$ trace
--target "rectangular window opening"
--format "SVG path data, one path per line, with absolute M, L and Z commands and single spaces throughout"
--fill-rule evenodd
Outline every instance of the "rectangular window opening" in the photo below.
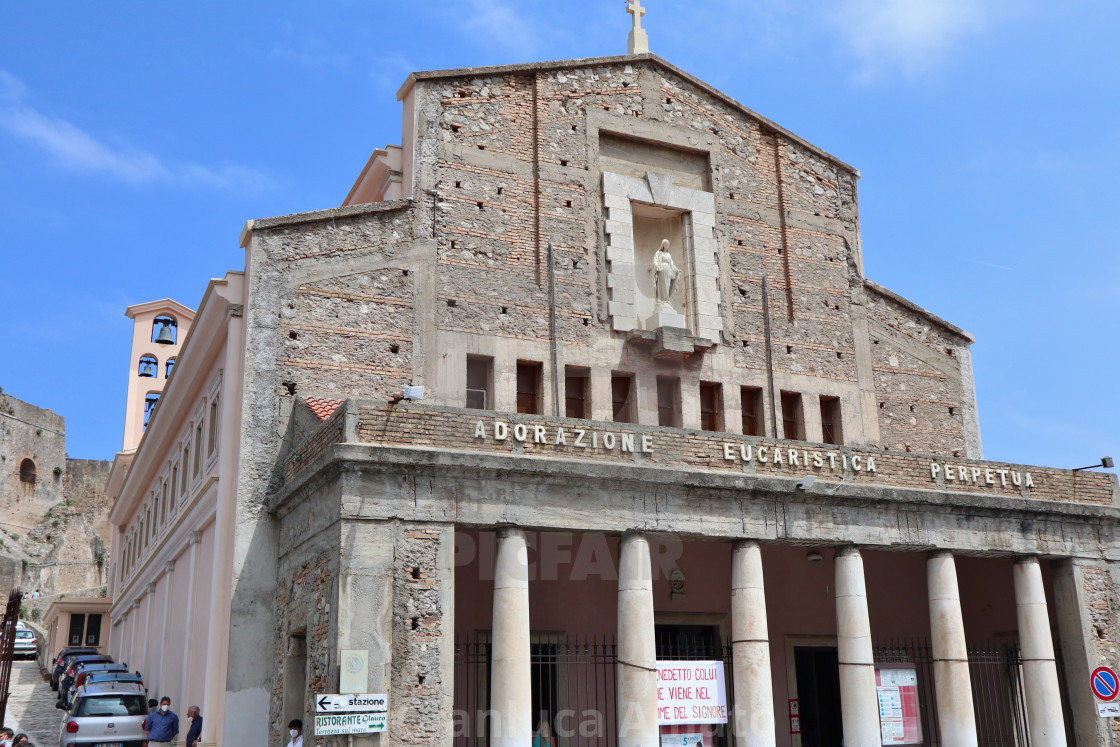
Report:
M 195 435 L 193 471 L 193 476 L 197 477 L 200 473 L 201 461 L 201 457 L 203 446 L 203 427 L 201 423 L 196 426 Z
M 701 429 L 707 431 L 723 431 L 722 384 L 714 382 L 701 382 L 699 387 L 700 403 Z
M 576 366 L 565 366 L 565 416 L 569 418 L 590 419 L 590 369 Z
M 210 404 L 207 455 L 212 455 L 216 450 L 218 438 L 219 410 L 219 398 L 215 397 Z
M 681 427 L 682 423 L 681 410 L 680 379 L 676 377 L 658 377 L 657 378 L 658 425 L 672 427 Z
M 765 435 L 764 428 L 762 394 L 762 389 L 757 387 L 742 386 L 741 391 L 742 430 L 744 435 L 757 436 Z
M 493 358 L 488 356 L 468 356 L 466 367 L 466 408 L 483 410 L 492 409 L 493 363 Z
M 802 405 L 802 398 L 800 393 L 781 391 L 781 401 L 783 432 L 783 438 L 790 440 L 804 440 L 804 419 Z
M 518 360 L 516 368 L 516 388 L 517 412 L 525 414 L 541 414 L 543 408 L 541 402 L 543 366 L 541 362 Z
M 823 442 L 827 444 L 843 444 L 842 435 L 840 397 L 820 396 L 820 404 Z
M 634 375 L 630 373 L 612 372 L 612 410 L 614 422 L 636 423 L 636 394 L 634 384 Z

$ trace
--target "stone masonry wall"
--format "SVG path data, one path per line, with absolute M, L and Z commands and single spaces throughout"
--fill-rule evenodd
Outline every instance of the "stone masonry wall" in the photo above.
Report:
M 40 408 L 7 395 L 0 394 L 0 514 L 5 525 L 3 529 L 22 534 L 37 524 L 47 509 L 63 500 L 66 463 L 64 418 L 47 409 Z M 35 483 L 20 480 L 21 464 L 28 459 L 35 464 Z
M 966 406 L 960 383 L 959 355 L 965 347 L 958 335 L 950 334 L 928 319 L 879 294 L 869 292 L 867 296 L 876 394 L 879 410 L 881 440 L 884 446 L 893 450 L 965 456 L 961 441 Z
M 414 745 L 439 745 L 450 715 L 444 712 L 444 695 L 453 687 L 452 682 L 445 679 L 442 661 L 443 648 L 453 644 L 442 636 L 444 619 L 449 619 L 450 611 L 442 608 L 441 582 L 437 573 L 441 530 L 420 524 L 406 525 L 402 527 L 396 548 L 393 581 L 393 650 L 391 680 L 391 697 L 394 726 L 400 725 L 399 743 Z
M 335 590 L 334 577 L 337 560 L 334 553 L 323 552 L 291 568 L 282 576 L 277 598 L 273 695 L 271 701 L 270 722 L 273 726 L 271 738 L 273 744 L 285 744 L 287 740 L 287 720 L 283 719 L 285 658 L 289 655 L 288 647 L 293 633 L 305 634 L 307 660 L 304 714 L 312 714 L 316 711 L 311 699 L 314 693 L 332 692 L 328 676 L 333 644 L 330 634 L 330 624 Z M 322 745 L 326 741 L 321 737 L 315 740 L 313 725 L 305 718 L 306 743 Z
M 398 405 L 391 407 L 375 403 L 346 403 L 359 411 L 359 438 L 364 443 L 521 454 L 529 456 L 580 458 L 697 470 L 743 471 L 754 474 L 794 477 L 817 473 L 823 480 L 846 480 L 861 484 L 891 486 L 1107 506 L 1116 504 L 1116 484 L 1110 474 L 1083 472 L 851 447 L 840 447 L 653 426 L 591 423 L 576 420 L 538 416 L 508 416 L 456 408 Z M 600 440 L 603 433 L 634 434 L 635 452 L 622 451 L 619 437 L 612 448 L 605 448 L 599 439 L 591 446 L 592 430 Z M 742 462 L 739 444 L 767 448 L 765 461 Z M 504 440 L 493 439 L 494 420 L 509 424 L 510 431 Z M 653 436 L 653 453 L 640 452 L 641 434 Z M 512 427 L 520 422 L 528 429 L 524 442 L 514 436 Z M 586 447 L 575 446 L 576 430 L 587 429 Z M 543 427 L 545 444 L 534 443 L 534 425 Z M 943 471 L 936 480 L 931 477 L 930 463 L 936 461 Z M 556 445 L 556 431 L 564 427 L 567 444 Z M 1009 474 L 1001 480 L 997 470 L 1018 472 L 1019 486 Z M 861 456 L 861 471 L 851 468 L 851 455 Z M 868 456 L 875 458 L 875 473 L 866 470 Z M 822 466 L 812 466 L 814 452 L 822 455 Z M 733 444 L 732 459 L 726 459 L 725 443 Z M 1034 487 L 1027 488 L 1024 474 L 1031 474 Z M 480 421 L 486 434 L 480 438 L 475 435 Z M 951 466 L 955 473 L 952 481 L 943 478 Z M 988 469 L 992 470 L 993 485 L 986 482 Z M 835 454 L 835 467 L 830 465 L 829 453 Z M 781 462 L 775 462 L 775 450 L 780 451 Z M 796 456 L 796 465 L 789 456 L 792 451 Z
M 546 245 L 553 243 L 559 341 L 566 346 L 593 345 L 611 335 L 605 300 L 602 224 L 597 143 L 588 118 L 594 113 L 616 130 L 652 138 L 641 127 L 668 126 L 716 140 L 710 171 L 718 217 L 715 233 L 723 260 L 722 299 L 725 328 L 721 346 L 706 355 L 730 358 L 736 368 L 762 373 L 766 362 L 761 278 L 768 278 L 774 370 L 777 376 L 857 382 L 860 347 L 869 345 L 854 321 L 853 306 L 871 308 L 878 324 L 893 324 L 905 338 L 916 324 L 930 329 L 929 321 L 913 314 L 901 325 L 882 312 L 883 301 L 866 290 L 860 279 L 855 174 L 847 167 L 823 157 L 692 82 L 647 61 L 618 61 L 564 69 L 523 69 L 426 81 L 417 89 L 431 101 L 421 133 L 439 140 L 428 165 L 437 172 L 430 185 L 438 198 L 435 221 L 439 275 L 434 311 L 440 330 L 528 340 L 548 339 L 549 308 Z M 874 380 L 866 386 L 880 391 L 882 442 L 892 449 L 963 454 L 962 389 L 961 371 L 950 354 L 936 367 L 909 357 L 907 348 L 886 352 L 872 349 Z M 939 348 L 951 349 L 968 343 L 958 336 Z

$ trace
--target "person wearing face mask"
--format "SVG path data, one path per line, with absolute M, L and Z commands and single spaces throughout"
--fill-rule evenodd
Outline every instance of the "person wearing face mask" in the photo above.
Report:
M 200 714 L 200 708 L 196 705 L 191 705 L 187 712 L 187 717 L 190 723 L 185 743 L 185 747 L 195 747 L 197 742 L 201 741 L 201 734 L 203 719 Z
M 288 726 L 291 739 L 287 746 L 288 747 L 303 747 L 302 730 L 303 727 L 301 719 L 293 719 Z
M 11 747 L 14 736 L 14 731 L 10 728 L 4 727 L 0 729 L 0 747 Z
M 179 731 L 179 720 L 177 715 L 170 710 L 170 698 L 164 695 L 159 704 L 159 710 L 149 715 L 146 720 L 147 739 L 150 746 L 161 745 L 171 745 Z

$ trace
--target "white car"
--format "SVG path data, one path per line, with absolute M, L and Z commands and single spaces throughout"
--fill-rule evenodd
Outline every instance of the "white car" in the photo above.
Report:
M 26 627 L 17 625 L 14 645 L 13 656 L 16 657 L 24 656 L 34 658 L 37 656 L 37 637 L 33 631 Z
M 143 724 L 148 715 L 147 701 L 141 685 L 129 683 L 106 683 L 79 687 L 62 721 L 59 740 L 59 747 L 139 747 L 144 741 Z

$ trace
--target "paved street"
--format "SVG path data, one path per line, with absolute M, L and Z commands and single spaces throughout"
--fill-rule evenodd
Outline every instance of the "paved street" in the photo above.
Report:
M 30 736 L 35 747 L 58 747 L 58 729 L 62 711 L 55 710 L 56 695 L 41 675 L 36 662 L 27 660 L 18 660 L 13 663 L 10 685 L 10 693 L 4 725 L 10 726 L 18 732 L 23 731 Z

